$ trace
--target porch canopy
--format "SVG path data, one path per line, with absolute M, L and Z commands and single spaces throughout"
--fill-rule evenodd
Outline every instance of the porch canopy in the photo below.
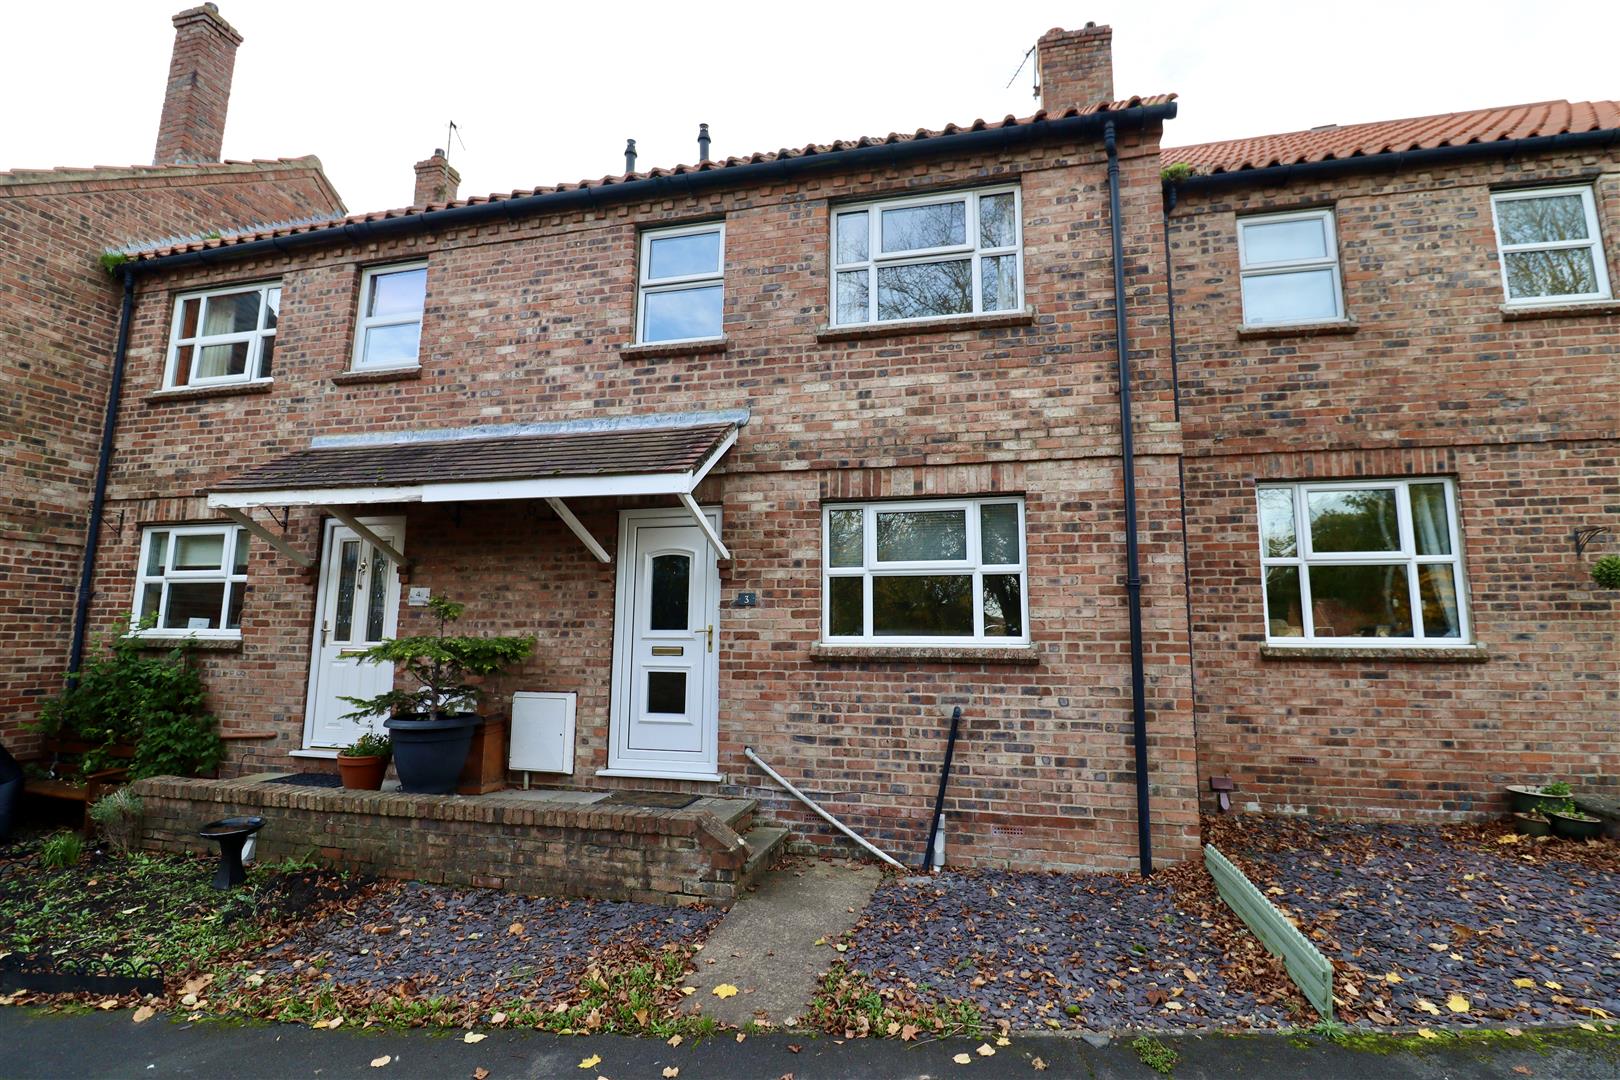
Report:
M 738 429 L 749 419 L 746 410 L 598 419 L 548 424 L 504 425 L 429 432 L 395 432 L 316 437 L 309 448 L 268 462 L 213 486 L 206 502 L 294 560 L 309 566 L 314 561 L 251 516 L 254 507 L 312 506 L 322 509 L 404 565 L 405 557 L 355 518 L 354 508 L 370 504 L 425 503 L 544 499 L 601 563 L 612 559 L 563 501 L 583 497 L 672 495 L 684 506 L 723 560 L 731 555 L 693 497 L 693 491 L 737 439 Z

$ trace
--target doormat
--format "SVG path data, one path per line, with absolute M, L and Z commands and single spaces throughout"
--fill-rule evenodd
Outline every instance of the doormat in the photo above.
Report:
M 593 805 L 596 806 L 616 805 L 668 809 L 680 809 L 690 806 L 702 796 L 693 794 L 674 792 L 615 791 L 607 798 Z
M 324 788 L 339 788 L 342 784 L 341 774 L 310 772 L 286 775 L 270 779 L 262 782 L 273 784 L 278 784 Z

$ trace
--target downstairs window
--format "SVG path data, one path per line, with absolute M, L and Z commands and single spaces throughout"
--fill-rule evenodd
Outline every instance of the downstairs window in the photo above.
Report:
M 133 625 L 138 628 L 150 620 L 153 625 L 139 632 L 161 636 L 238 637 L 245 593 L 249 542 L 247 531 L 237 526 L 195 525 L 147 528 L 143 535 L 133 609 Z

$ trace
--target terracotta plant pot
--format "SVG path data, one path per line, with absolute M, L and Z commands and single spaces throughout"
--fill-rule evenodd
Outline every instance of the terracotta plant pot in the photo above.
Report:
M 344 788 L 355 790 L 380 790 L 390 760 L 383 755 L 360 756 L 348 756 L 340 754 L 337 761 Z
M 1587 815 L 1573 816 L 1554 812 L 1547 814 L 1555 832 L 1562 836 L 1573 839 L 1594 839 L 1603 836 L 1604 825 L 1601 819 Z
M 1534 818 L 1525 813 L 1515 813 L 1513 817 L 1513 828 L 1519 834 L 1533 837 L 1550 835 L 1552 828 L 1551 823 L 1547 820 Z

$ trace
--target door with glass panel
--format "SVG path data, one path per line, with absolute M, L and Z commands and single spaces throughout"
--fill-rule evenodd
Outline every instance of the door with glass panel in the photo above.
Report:
M 327 522 L 315 630 L 305 741 L 308 748 L 343 748 L 366 729 L 362 723 L 342 718 L 354 709 L 343 698 L 375 696 L 391 688 L 394 676 L 392 665 L 364 663 L 358 659 L 360 652 L 396 634 L 400 586 L 397 568 L 386 554 L 345 526 L 331 520 Z M 362 519 L 362 523 L 399 550 L 403 548 L 403 519 Z
M 684 513 L 628 511 L 621 534 L 616 636 L 617 647 L 611 768 L 648 775 L 712 776 L 717 768 L 718 574 L 714 550 L 701 530 Z M 718 528 L 717 512 L 708 512 Z

